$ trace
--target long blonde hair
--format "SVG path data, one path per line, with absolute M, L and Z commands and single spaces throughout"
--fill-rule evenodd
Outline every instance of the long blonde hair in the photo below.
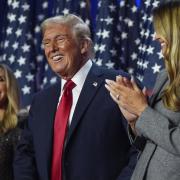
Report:
M 4 115 L 2 120 L 0 123 L 0 132 L 2 133 L 6 132 L 11 129 L 16 127 L 17 125 L 18 120 L 17 116 L 19 109 L 20 100 L 19 95 L 19 91 L 18 84 L 15 77 L 9 67 L 3 64 L 0 64 L 0 70 L 1 68 L 4 72 L 5 76 L 5 80 L 7 91 L 7 96 L 6 107 Z
M 165 62 L 165 66 L 167 70 L 169 78 L 169 83 L 164 91 L 162 98 L 164 105 L 169 109 L 175 111 L 180 111 L 180 21 L 180 2 L 174 2 L 169 2 L 164 4 L 157 8 L 153 11 L 153 17 L 155 30 L 167 40 L 167 49 L 164 55 Z

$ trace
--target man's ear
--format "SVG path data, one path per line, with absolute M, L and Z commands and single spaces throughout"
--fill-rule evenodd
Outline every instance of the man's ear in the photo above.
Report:
M 87 53 L 90 45 L 88 40 L 87 39 L 83 39 L 81 42 L 81 47 L 80 45 L 81 49 L 81 54 L 83 54 Z

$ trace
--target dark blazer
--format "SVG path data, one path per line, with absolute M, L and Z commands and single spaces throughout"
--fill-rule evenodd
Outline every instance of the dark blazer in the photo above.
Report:
M 70 127 L 69 127 L 66 139 L 66 145 L 64 150 L 63 165 L 64 180 L 111 180 L 130 179 L 130 178 L 135 160 L 133 155 L 129 158 L 130 145 L 126 131 L 122 115 L 116 103 L 114 103 L 105 87 L 105 78 L 114 79 L 117 74 L 115 71 L 107 70 L 93 65 L 87 77 L 76 106 Z M 51 160 L 52 151 L 53 129 L 53 124 L 57 105 L 60 93 L 60 84 L 56 84 L 48 89 L 41 92 L 35 96 L 31 106 L 29 118 L 26 126 L 23 132 L 21 140 L 18 146 L 14 164 L 14 170 L 15 180 L 50 180 Z M 124 76 L 128 75 L 121 71 L 119 73 Z M 129 162 L 130 166 L 127 166 Z

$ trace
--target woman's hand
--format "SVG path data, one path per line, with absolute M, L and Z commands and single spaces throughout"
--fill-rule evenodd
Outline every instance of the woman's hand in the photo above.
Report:
M 116 81 L 108 80 L 106 80 L 107 85 L 106 83 L 105 87 L 109 90 L 111 96 L 115 102 L 119 105 L 119 107 L 125 110 L 126 110 L 126 114 L 128 111 L 130 114 L 127 115 L 131 115 L 131 117 L 133 120 L 132 115 L 136 116 L 136 120 L 137 119 L 148 105 L 145 90 L 141 91 L 135 82 L 133 78 L 132 77 L 130 81 L 126 78 L 119 76 L 117 76 Z M 126 120 L 128 120 L 131 118 L 129 117 L 125 114 L 129 119 Z

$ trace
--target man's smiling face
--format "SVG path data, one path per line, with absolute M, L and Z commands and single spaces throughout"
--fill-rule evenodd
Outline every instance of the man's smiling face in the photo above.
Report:
M 61 76 L 61 77 L 65 79 L 69 79 L 73 77 L 76 72 L 80 69 L 83 60 L 81 56 L 81 51 L 80 44 L 72 31 L 69 26 L 64 24 L 53 23 L 46 27 L 43 37 L 43 41 L 45 53 L 47 59 L 49 64 L 54 72 Z

